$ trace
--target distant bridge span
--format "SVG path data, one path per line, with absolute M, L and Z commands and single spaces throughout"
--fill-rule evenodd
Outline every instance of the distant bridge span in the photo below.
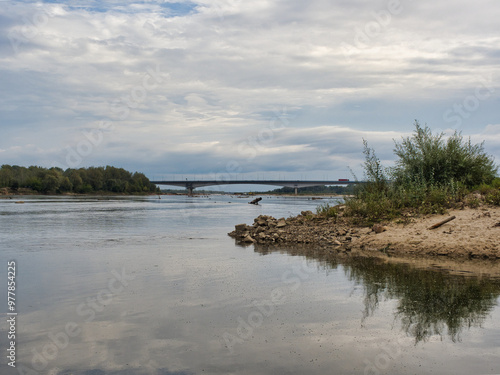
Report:
M 185 187 L 191 196 L 194 189 L 200 187 L 222 185 L 233 185 L 237 184 L 254 185 L 271 185 L 276 186 L 291 187 L 295 188 L 295 194 L 297 194 L 297 188 L 313 186 L 334 185 L 347 185 L 360 183 L 357 181 L 352 181 L 340 179 L 340 180 L 331 181 L 319 180 L 197 180 L 175 181 L 149 181 L 156 185 L 165 185 Z

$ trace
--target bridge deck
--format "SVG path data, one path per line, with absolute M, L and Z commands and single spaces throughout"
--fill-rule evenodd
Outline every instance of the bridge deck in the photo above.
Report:
M 268 185 L 292 187 L 302 187 L 328 185 L 344 185 L 360 183 L 356 181 L 343 181 L 335 180 L 333 181 L 329 180 L 325 181 L 319 180 L 196 180 L 176 181 L 170 180 L 172 181 L 151 181 L 151 183 L 158 185 L 164 185 L 192 187 L 192 188 L 208 186 L 242 184 L 249 185 Z
M 307 180 L 188 180 L 184 181 L 149 181 L 156 185 L 184 186 L 189 191 L 190 196 L 194 189 L 200 187 L 223 185 L 233 185 L 237 184 L 252 185 L 269 185 L 295 188 L 295 194 L 297 194 L 297 188 L 314 186 L 331 185 L 346 185 L 360 183 L 356 181 L 347 181 L 337 180 L 333 181 Z

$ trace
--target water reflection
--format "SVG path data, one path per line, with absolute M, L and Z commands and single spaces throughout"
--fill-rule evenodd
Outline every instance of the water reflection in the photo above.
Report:
M 426 341 L 434 335 L 444 336 L 448 335 L 453 342 L 460 341 L 460 335 L 463 330 L 473 327 L 480 327 L 496 305 L 500 292 L 500 278 L 477 275 L 470 271 L 468 276 L 453 274 L 453 263 L 441 268 L 434 263 L 432 267 L 440 270 L 419 268 L 412 264 L 391 261 L 387 258 L 360 256 L 350 256 L 333 254 L 325 255 L 313 249 L 284 250 L 291 255 L 301 255 L 305 253 L 308 258 L 318 259 L 326 269 L 336 269 L 341 265 L 348 279 L 354 283 L 363 287 L 364 299 L 364 307 L 362 322 L 374 314 L 381 300 L 396 299 L 397 303 L 395 315 L 402 323 L 402 329 L 415 339 L 415 343 Z M 482 263 L 483 264 L 472 264 L 471 268 L 482 269 L 489 267 L 498 271 L 499 265 Z M 255 250 L 262 254 L 270 253 L 269 249 L 259 248 Z

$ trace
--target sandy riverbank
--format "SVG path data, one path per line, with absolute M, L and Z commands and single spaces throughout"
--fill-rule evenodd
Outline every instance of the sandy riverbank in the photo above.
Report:
M 267 246 L 280 245 L 309 245 L 323 252 L 351 253 L 355 252 L 372 253 L 382 253 L 390 255 L 443 256 L 454 258 L 463 258 L 500 259 L 500 207 L 484 206 L 476 209 L 451 210 L 445 215 L 435 215 L 411 219 L 405 224 L 390 223 L 385 225 L 381 233 L 376 233 L 372 228 L 352 226 L 342 219 L 324 218 L 307 211 L 295 217 L 277 219 L 266 216 L 258 216 L 252 225 L 239 224 L 229 235 L 233 237 L 240 243 L 254 243 Z M 427 228 L 451 216 L 456 216 L 455 219 L 435 229 Z

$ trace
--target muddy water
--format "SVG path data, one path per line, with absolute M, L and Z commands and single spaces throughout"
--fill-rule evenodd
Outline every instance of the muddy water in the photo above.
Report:
M 297 255 L 295 249 L 273 251 L 237 246 L 226 234 L 238 223 L 249 223 L 261 213 L 285 218 L 322 203 L 305 198 L 264 198 L 260 206 L 247 205 L 247 200 L 234 197 L 213 196 L 209 198 L 170 197 L 156 198 L 24 198 L 25 204 L 15 204 L 13 200 L 0 200 L 0 241 L 3 285 L 0 289 L 0 300 L 6 301 L 7 261 L 15 259 L 17 267 L 17 369 L 8 368 L 5 355 L 0 358 L 1 373 L 78 374 L 463 374 L 500 374 L 500 280 L 473 272 L 451 273 L 434 261 L 431 268 L 373 258 L 316 259 L 312 253 L 308 257 Z M 7 352 L 7 304 L 2 301 L 0 343 L 3 352 Z M 487 265 L 494 270 L 499 266 Z

